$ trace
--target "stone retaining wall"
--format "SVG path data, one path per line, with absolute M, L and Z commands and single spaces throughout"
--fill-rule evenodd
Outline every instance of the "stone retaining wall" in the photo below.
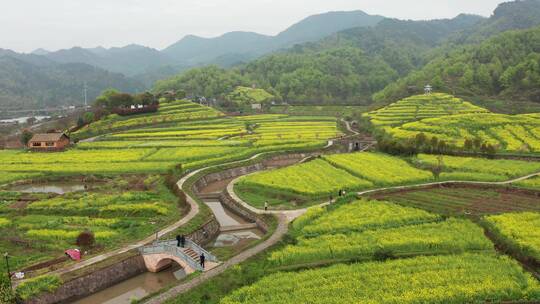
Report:
M 259 228 L 266 234 L 269 230 L 268 224 L 257 215 L 248 210 L 241 205 L 236 202 L 229 194 L 225 189 L 221 194 L 220 199 L 221 203 L 228 209 L 234 213 L 240 216 L 253 223 L 256 223 Z
M 78 299 L 85 297 L 121 282 L 147 271 L 144 261 L 142 256 L 134 256 L 113 265 L 95 271 L 89 274 L 65 283 L 61 286 L 53 293 L 45 293 L 35 298 L 26 301 L 25 304 L 42 304 L 65 303 L 70 303 Z
M 211 217 L 213 218 L 207 222 L 202 226 L 196 230 L 185 236 L 190 239 L 196 243 L 201 245 L 205 245 L 217 237 L 220 231 L 220 226 L 218 222 L 215 217 Z
M 204 176 L 194 183 L 193 188 L 194 192 L 199 192 L 203 188 L 212 183 L 223 180 L 233 178 L 251 173 L 257 171 L 265 169 L 265 166 L 261 163 L 235 168 L 228 169 L 223 171 L 209 174 Z
M 320 153 L 295 153 L 293 154 L 278 155 L 255 164 L 239 167 L 228 169 L 220 172 L 212 173 L 204 176 L 194 183 L 193 188 L 194 192 L 198 192 L 209 184 L 222 180 L 235 178 L 240 176 L 249 174 L 254 172 L 263 170 L 268 168 L 268 164 L 274 161 L 292 159 L 297 159 L 299 160 L 311 155 Z

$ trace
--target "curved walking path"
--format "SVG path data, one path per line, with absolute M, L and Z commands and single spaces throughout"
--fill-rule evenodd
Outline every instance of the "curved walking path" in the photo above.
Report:
M 357 195 L 361 196 L 367 194 L 382 192 L 390 190 L 405 190 L 417 188 L 433 186 L 442 185 L 456 184 L 473 185 L 486 185 L 490 186 L 499 185 L 506 185 L 525 180 L 533 177 L 540 176 L 540 172 L 536 172 L 525 176 L 520 177 L 505 181 L 496 182 L 474 181 L 451 181 L 453 180 L 446 181 L 425 183 L 412 185 L 398 186 L 380 188 L 357 192 Z
M 346 125 L 346 129 L 350 132 L 354 134 L 351 135 L 353 136 L 361 134 L 357 131 L 353 129 L 352 128 L 350 122 L 343 119 L 342 120 L 345 124 Z

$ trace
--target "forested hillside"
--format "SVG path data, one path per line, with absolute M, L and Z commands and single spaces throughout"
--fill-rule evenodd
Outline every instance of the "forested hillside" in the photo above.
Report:
M 123 91 L 134 92 L 141 89 L 142 85 L 120 74 L 113 73 L 85 64 L 77 63 L 63 64 L 49 63 L 45 61 L 38 61 L 34 64 L 9 56 L 0 57 L 0 108 L 19 109 L 54 107 L 68 105 L 80 105 L 84 102 L 83 93 L 84 83 L 86 82 L 88 89 L 88 97 L 90 101 L 96 97 L 105 89 L 113 87 Z
M 237 86 L 255 84 L 290 103 L 303 104 L 369 104 L 373 102 L 390 102 L 411 94 L 420 92 L 427 83 L 434 85 L 435 89 L 459 95 L 487 98 L 513 98 L 526 101 L 538 101 L 538 63 L 539 53 L 538 28 L 522 32 L 505 32 L 514 29 L 526 29 L 540 22 L 540 0 L 527 0 L 501 4 L 490 18 L 462 14 L 452 19 L 424 21 L 406 21 L 391 19 L 382 20 L 376 26 L 353 28 L 336 33 L 319 41 L 297 45 L 290 49 L 272 54 L 237 68 L 226 70 L 213 67 L 193 70 L 157 84 L 155 90 L 183 89 L 189 94 L 203 95 L 207 97 L 223 98 Z
M 453 92 L 459 95 L 493 97 L 540 102 L 540 26 L 529 30 L 513 31 L 500 34 L 480 44 L 456 47 L 431 61 L 425 67 L 394 83 L 375 95 L 374 99 L 378 101 L 388 101 L 397 100 L 409 94 L 410 87 L 420 87 L 430 82 L 439 91 Z

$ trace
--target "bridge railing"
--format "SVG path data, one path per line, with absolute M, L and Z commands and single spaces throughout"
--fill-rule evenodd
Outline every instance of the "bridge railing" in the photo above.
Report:
M 181 259 L 187 263 L 191 267 L 196 270 L 204 271 L 199 262 L 195 260 L 190 256 L 185 253 L 181 248 L 176 246 L 176 243 L 168 242 L 157 242 L 149 246 L 142 247 L 139 249 L 142 255 L 156 254 L 160 254 L 167 253 L 177 257 Z
M 212 254 L 200 246 L 196 243 L 189 239 L 186 239 L 186 245 L 194 251 L 200 256 L 202 254 L 204 254 L 205 258 L 209 261 L 216 262 L 218 261 L 217 257 Z
M 163 241 L 154 241 L 151 245 L 140 248 L 140 252 L 144 255 L 151 254 L 170 253 L 185 260 L 192 267 L 196 269 L 202 270 L 198 262 L 184 252 L 182 248 L 177 246 L 178 241 L 174 240 L 167 240 Z M 199 255 L 204 254 L 207 261 L 218 262 L 218 258 L 206 250 L 190 239 L 186 239 L 185 247 L 189 248 Z
M 216 262 L 218 261 L 217 257 L 212 254 L 193 241 L 189 239 L 186 239 L 186 244 L 185 242 L 186 247 L 191 249 L 199 255 L 204 254 L 206 259 L 206 260 Z M 157 241 L 153 243 L 152 242 L 152 246 L 171 246 L 176 247 L 177 245 L 177 241 L 175 240 L 167 240 L 163 241 Z

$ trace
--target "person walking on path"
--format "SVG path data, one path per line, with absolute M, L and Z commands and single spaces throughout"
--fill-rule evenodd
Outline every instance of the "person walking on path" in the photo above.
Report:
M 267 211 L 268 211 L 268 201 L 265 201 L 264 206 L 264 210 Z
M 200 264 L 203 269 L 205 268 L 205 256 L 203 252 L 200 256 Z

